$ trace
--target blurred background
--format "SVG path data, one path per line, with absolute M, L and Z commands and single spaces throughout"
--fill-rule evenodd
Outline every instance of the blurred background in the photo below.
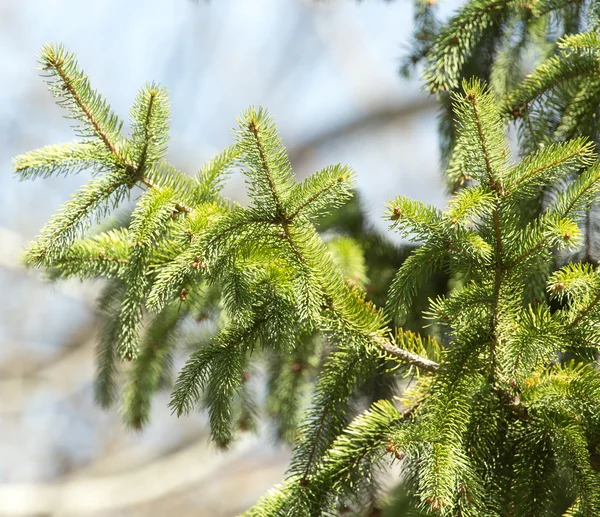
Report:
M 255 436 L 242 436 L 226 454 L 209 445 L 203 414 L 177 419 L 167 410 L 168 392 L 155 400 L 151 425 L 140 434 L 124 430 L 117 410 L 103 411 L 94 405 L 92 385 L 97 317 L 94 301 L 100 287 L 91 283 L 48 284 L 40 275 L 19 266 L 19 253 L 52 213 L 88 178 L 85 174 L 20 183 L 11 175 L 11 157 L 33 148 L 74 139 L 68 124 L 36 71 L 36 55 L 45 41 L 61 42 L 77 54 L 81 65 L 118 113 L 125 116 L 139 86 L 152 79 L 166 85 L 171 93 L 172 115 L 170 162 L 193 174 L 205 160 L 230 143 L 236 116 L 249 105 L 263 105 L 272 112 L 299 178 L 332 162 L 347 163 L 357 170 L 362 205 L 375 229 L 387 231 L 381 214 L 385 201 L 399 193 L 443 207 L 446 194 L 440 178 L 435 99 L 420 91 L 420 81 L 402 79 L 397 72 L 412 30 L 412 3 L 406 0 L 392 2 L 340 0 L 213 0 L 209 2 L 182 0 L 0 0 L 0 334 L 0 516 L 232 516 L 246 509 L 283 476 L 290 452 L 275 444 L 267 428 Z M 241 177 L 232 177 L 226 193 L 243 202 L 245 195 Z

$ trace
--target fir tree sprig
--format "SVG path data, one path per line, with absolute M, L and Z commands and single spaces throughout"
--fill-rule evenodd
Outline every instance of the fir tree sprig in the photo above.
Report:
M 172 356 L 184 333 L 194 334 L 191 354 L 175 381 L 170 406 L 179 417 L 202 403 L 207 409 L 212 439 L 223 448 L 235 438 L 237 427 L 251 429 L 259 411 L 247 377 L 258 359 L 270 361 L 268 405 L 281 436 L 295 445 L 285 483 L 248 513 L 254 516 L 334 514 L 347 503 L 358 507 L 375 493 L 376 467 L 387 457 L 400 462 L 421 512 L 453 516 L 548 515 L 561 478 L 572 480 L 571 512 L 591 517 L 600 511 L 597 451 L 600 433 L 600 382 L 594 358 L 600 342 L 600 276 L 593 265 L 566 265 L 552 273 L 556 250 L 576 250 L 582 241 L 581 224 L 600 191 L 600 169 L 591 141 L 583 137 L 543 146 L 516 163 L 511 159 L 506 132 L 506 107 L 478 80 L 463 81 L 461 90 L 455 89 L 465 58 L 439 48 L 441 58 L 454 64 L 435 80 L 451 89 L 457 132 L 451 170 L 463 181 L 444 212 L 400 195 L 388 204 L 385 214 L 393 230 L 422 243 L 400 267 L 390 287 L 385 312 L 368 300 L 368 267 L 359 241 L 349 236 L 319 234 L 315 222 L 350 199 L 354 185 L 353 170 L 340 164 L 327 167 L 298 182 L 272 120 L 263 108 L 246 110 L 237 122 L 236 142 L 207 163 L 193 178 L 166 162 L 169 111 L 166 91 L 153 83 L 142 88 L 132 108 L 132 135 L 122 136 L 120 121 L 91 86 L 72 56 L 59 47 L 46 47 L 43 56 L 51 88 L 78 122 L 82 142 L 34 151 L 14 160 L 18 175 L 24 179 L 89 169 L 97 174 L 50 221 L 28 253 L 29 264 L 47 269 L 53 277 L 108 278 L 100 303 L 106 321 L 99 344 L 96 399 L 106 407 L 117 399 L 122 375 L 119 359 L 131 359 L 122 396 L 124 419 L 131 428 L 141 428 L 149 419 L 153 394 L 167 385 Z M 500 28 L 519 5 L 471 3 L 443 34 L 459 33 L 458 47 L 470 51 L 489 26 Z M 408 315 L 415 296 L 439 269 L 452 277 L 452 290 L 431 300 L 427 314 L 437 338 L 397 328 L 396 315 Z M 94 219 L 102 219 L 113 205 L 133 193 L 138 197 L 130 219 L 124 226 L 80 236 Z M 243 207 L 224 198 L 220 192 L 225 176 L 239 166 L 248 184 L 250 203 Z M 364 387 L 385 375 L 406 385 L 401 405 L 395 404 L 392 382 L 380 398 L 359 397 Z M 593 61 L 597 45 L 594 36 L 580 36 L 561 42 L 563 52 Z M 519 112 L 538 95 L 547 95 L 563 75 L 559 73 L 538 89 L 537 79 L 525 79 Z M 545 2 L 536 17 L 558 8 L 556 2 Z M 318 377 L 309 402 L 312 374 Z

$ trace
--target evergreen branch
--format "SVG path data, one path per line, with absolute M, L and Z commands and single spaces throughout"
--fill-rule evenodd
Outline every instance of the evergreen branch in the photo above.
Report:
M 419 289 L 442 265 L 442 255 L 438 247 L 428 243 L 420 247 L 404 261 L 398 270 L 390 286 L 386 303 L 386 312 L 391 315 L 405 316 L 409 311 L 411 304 Z
M 441 212 L 433 206 L 410 199 L 404 196 L 399 196 L 386 206 L 386 208 L 393 228 L 403 233 L 410 235 L 413 240 L 430 240 L 433 238 L 440 240 L 445 240 L 451 222 L 443 220 Z
M 166 89 L 150 83 L 141 89 L 131 110 L 132 128 L 129 153 L 134 166 L 136 177 L 143 178 L 147 169 L 149 169 L 162 159 L 166 153 L 169 134 L 169 117 L 170 113 Z
M 139 355 L 128 373 L 128 380 L 123 391 L 123 412 L 125 423 L 132 428 L 138 430 L 142 429 L 148 421 L 150 416 L 151 402 L 153 396 L 163 385 L 167 372 L 171 365 L 172 343 L 173 334 L 180 319 L 179 311 L 171 307 L 156 316 L 147 330 L 144 336 Z
M 352 237 L 342 236 L 338 236 L 326 241 L 325 244 L 332 257 L 333 262 L 345 279 L 347 284 L 363 288 L 368 281 L 366 274 L 366 265 L 365 256 L 362 248 L 358 241 Z
M 141 176 L 135 180 L 145 186 L 149 189 L 158 189 L 162 187 L 158 183 L 154 183 L 152 180 L 145 176 Z M 174 208 L 179 212 L 188 214 L 192 212 L 192 208 L 183 204 L 176 202 Z M 165 182 L 160 182 L 163 183 Z M 166 187 L 169 188 L 171 187 Z
M 99 147 L 98 142 L 79 141 L 69 144 L 51 145 L 20 155 L 13 159 L 14 169 L 20 180 L 24 180 L 49 177 L 53 175 L 68 174 L 74 174 L 87 169 L 91 169 L 95 172 L 105 172 L 114 168 L 114 162 L 111 155 L 104 149 Z
M 554 11 L 565 10 L 574 5 L 576 6 L 580 4 L 580 0 L 540 0 L 532 3 L 532 14 L 536 17 L 541 17 Z
M 251 119 L 248 125 L 248 129 L 253 135 L 260 159 L 261 165 L 264 172 L 275 203 L 277 215 L 282 216 L 284 213 L 282 208 L 282 204 L 280 199 L 280 195 L 274 182 L 273 176 L 268 163 L 259 132 L 256 121 Z
M 198 186 L 197 180 L 180 171 L 167 162 L 161 160 L 154 164 L 154 166 L 146 170 L 146 173 L 137 179 L 141 183 L 150 189 L 161 188 L 171 189 L 175 193 L 177 200 L 175 207 L 177 211 L 181 213 L 190 214 L 195 206 L 201 202 L 196 193 Z
M 262 108 L 258 110 L 251 108 L 243 114 L 242 118 L 239 122 L 240 128 L 237 133 L 239 156 L 241 162 L 246 167 L 244 171 L 248 179 L 248 193 L 258 206 L 262 206 L 263 210 L 269 209 L 270 215 L 273 219 L 289 220 L 286 210 L 289 194 L 295 183 L 287 154 L 278 137 L 276 129 L 272 120 Z
M 589 31 L 587 32 L 582 32 L 574 34 L 568 34 L 558 41 L 557 46 L 561 49 L 576 49 L 581 50 L 596 51 L 600 50 L 600 35 L 594 31 Z
M 313 228 L 307 228 L 308 231 L 302 232 L 296 227 L 282 222 L 283 236 L 296 261 L 295 280 L 298 297 L 298 310 L 300 319 L 310 321 L 318 321 L 322 301 L 325 295 L 322 283 L 324 275 L 314 274 L 319 270 L 318 261 L 323 254 L 323 245 Z
M 471 347 L 455 350 L 458 370 L 447 369 L 444 375 L 436 376 L 426 404 L 420 411 L 422 415 L 421 423 L 426 431 L 426 440 L 430 446 L 423 455 L 419 485 L 419 495 L 424 507 L 435 510 L 456 508 L 456 486 L 462 486 L 475 496 L 479 490 L 479 481 L 465 449 L 464 441 L 473 409 L 473 397 L 481 387 L 482 381 L 481 377 L 473 374 L 471 369 L 463 370 L 468 363 L 473 360 Z
M 535 33 L 536 25 L 528 23 L 526 19 L 517 16 L 511 19 L 510 18 L 502 29 L 501 41 L 492 62 L 489 77 L 490 90 L 499 98 L 503 98 L 507 93 L 511 91 L 522 78 L 522 64 L 529 46 L 535 38 Z
M 554 203 L 552 210 L 559 213 L 564 217 L 572 216 L 576 213 L 589 207 L 600 191 L 600 164 L 597 163 L 585 171 L 564 191 L 560 193 Z
M 540 98 L 552 90 L 576 80 L 595 75 L 600 65 L 600 57 L 594 53 L 589 53 L 584 50 L 573 49 L 563 55 L 553 56 L 537 67 L 510 95 L 506 109 L 516 113 L 520 112 L 533 101 Z
M 211 344 L 195 351 L 190 357 L 176 380 L 169 406 L 177 416 L 190 413 L 205 391 L 211 427 L 211 438 L 221 447 L 226 447 L 232 438 L 231 419 L 232 398 L 241 390 L 246 350 L 251 347 L 258 337 L 265 322 L 265 318 L 257 317 L 245 325 L 231 326 L 219 333 Z
M 537 305 L 524 312 L 511 334 L 505 337 L 504 344 L 500 353 L 500 363 L 505 365 L 504 371 L 519 383 L 532 371 L 550 362 L 560 350 L 564 336 L 564 328 L 561 322 L 553 316 L 548 308 L 542 305 Z
M 214 343 L 206 347 L 200 348 L 193 353 L 188 359 L 185 365 L 179 374 L 175 383 L 169 405 L 175 415 L 179 417 L 192 411 L 197 401 L 199 400 L 208 380 L 211 370 L 212 361 L 223 349 L 219 343 Z
M 66 94 L 70 100 L 66 107 L 72 108 L 73 117 L 90 124 L 94 134 L 99 138 L 119 162 L 123 163 L 123 159 L 117 147 L 116 139 L 119 134 L 122 123 L 110 110 L 108 106 L 99 94 L 92 90 L 88 79 L 78 67 L 74 55 L 67 53 L 62 46 L 47 45 L 41 50 L 40 61 L 44 70 L 50 70 L 51 78 L 54 73 L 60 84 L 59 86 L 47 80 L 51 90 L 58 98 Z
M 519 441 L 519 453 L 516 458 L 515 467 L 515 477 L 514 484 L 516 488 L 511 507 L 526 515 L 536 516 L 543 512 L 550 516 L 553 511 L 553 492 L 557 489 L 556 461 L 552 453 L 550 441 L 546 435 L 539 436 L 540 433 L 523 433 L 524 435 Z
M 490 379 L 493 381 L 496 375 L 495 371 L 496 367 L 496 351 L 498 338 L 496 330 L 498 326 L 499 316 L 499 306 L 502 283 L 504 278 L 505 271 L 503 266 L 502 251 L 502 242 L 500 228 L 500 222 L 499 211 L 496 205 L 493 215 L 494 232 L 496 243 L 495 256 L 496 254 L 496 263 L 494 279 L 494 292 L 492 302 L 492 306 L 491 325 L 493 338 L 490 344 Z
M 372 367 L 372 362 L 377 356 L 372 342 L 355 338 L 352 342 L 331 354 L 318 381 L 312 406 L 302 427 L 303 439 L 294 451 L 290 468 L 290 475 L 298 475 L 302 486 L 308 486 L 310 476 L 317 467 L 318 462 L 342 429 L 345 423 L 345 416 L 349 404 L 348 400 L 351 395 L 367 376 Z
M 111 198 L 114 206 L 128 193 L 127 180 L 121 173 L 112 173 L 100 178 L 94 179 L 75 193 L 43 227 L 36 242 L 32 244 L 27 253 L 27 261 L 34 265 L 52 265 L 53 261 L 60 258 L 65 254 L 66 250 L 80 232 L 90 223 L 89 219 L 96 213 L 98 217 L 104 215 L 108 209 Z
M 386 440 L 399 424 L 407 419 L 415 411 L 413 407 L 399 411 L 390 402 L 382 400 L 373 404 L 370 409 L 357 416 L 337 439 L 333 443 L 315 475 L 313 482 L 318 488 L 319 495 L 323 498 L 331 498 L 336 495 L 357 493 L 358 485 L 367 481 L 369 476 L 368 471 L 365 467 L 365 461 L 368 457 L 372 462 L 384 456 L 385 448 L 384 444 L 389 445 Z M 325 505 L 317 504 L 315 509 L 322 509 Z
M 583 79 L 577 84 L 578 92 L 571 98 L 560 116 L 560 120 L 555 131 L 555 138 L 560 139 L 568 139 L 573 138 L 577 135 L 595 135 L 596 119 L 595 112 L 588 108 L 600 104 L 600 80 L 595 76 Z
M 592 164 L 595 158 L 593 150 L 593 144 L 583 137 L 569 142 L 555 144 L 530 155 L 513 170 L 512 174 L 515 178 L 505 186 L 513 196 L 517 189 L 533 182 L 537 184 L 546 184 L 557 180 Z
M 576 302 L 584 302 L 590 300 L 600 289 L 600 276 L 590 263 L 577 263 L 575 264 L 568 264 L 552 274 L 548 282 L 548 291 L 552 298 L 562 302 L 568 299 L 571 303 Z
M 600 166 L 596 163 L 582 173 L 572 184 L 559 194 L 540 220 L 542 224 L 549 225 L 558 219 L 559 224 L 555 225 L 558 230 L 561 226 L 560 221 L 568 221 L 571 216 L 574 220 L 580 217 L 580 212 L 590 206 L 600 190 Z M 576 235 L 571 231 L 559 233 L 555 230 L 544 233 L 536 242 L 509 263 L 508 269 L 511 270 L 539 251 L 547 247 L 569 244 Z M 576 225 L 572 230 L 577 230 Z
M 346 495 L 356 497 L 360 487 L 369 483 L 372 474 L 369 469 L 369 465 L 381 459 L 390 448 L 391 435 L 401 423 L 408 419 L 414 410 L 414 406 L 400 411 L 389 402 L 382 400 L 375 403 L 367 410 L 356 417 L 352 421 L 336 439 L 325 456 L 320 462 L 311 480 L 311 491 L 306 491 L 302 484 L 302 478 L 293 478 L 281 494 L 285 499 L 285 506 L 288 511 L 300 507 L 306 507 L 306 514 L 310 515 L 332 511 L 341 496 Z M 263 500 L 249 513 L 256 512 L 268 502 Z
M 580 311 L 574 319 L 569 323 L 568 327 L 571 328 L 576 327 L 581 321 L 583 319 L 590 314 L 590 313 L 600 302 L 600 292 L 599 292 L 588 305 L 584 309 Z
M 506 134 L 497 101 L 489 91 L 485 90 L 481 82 L 476 79 L 462 81 L 462 93 L 451 93 L 452 104 L 457 117 L 457 140 L 452 161 L 468 165 L 468 175 L 500 195 L 504 194 L 503 183 L 503 172 L 509 155 Z M 479 152 L 474 151 L 479 148 Z
M 251 217 L 257 214 L 250 214 L 250 217 L 244 218 L 238 217 L 243 220 L 235 221 L 235 215 L 240 215 L 238 214 L 232 213 L 232 217 L 233 221 L 232 224 L 222 224 L 223 228 L 219 227 L 218 231 L 214 231 L 215 235 L 211 235 L 206 244 L 206 248 L 212 248 L 231 235 L 245 227 L 253 225 L 266 224 L 272 224 L 272 220 L 259 217 Z M 241 213 L 243 209 L 237 209 Z
M 563 513 L 562 517 L 580 517 L 581 515 L 582 508 L 581 507 L 581 502 L 579 498 L 577 498 L 569 508 Z
M 157 93 L 153 88 L 149 93 L 148 97 L 147 105 L 143 127 L 143 131 L 144 135 L 142 141 L 142 147 L 139 156 L 139 160 L 137 168 L 138 173 L 143 171 L 145 167 L 148 154 L 148 148 L 150 144 L 150 122 L 154 103 Z
M 205 395 L 208 408 L 211 430 L 211 437 L 219 447 L 226 447 L 232 439 L 232 402 L 234 395 L 239 394 L 242 387 L 242 379 L 245 362 L 245 343 L 231 343 L 221 344 L 221 352 L 215 356 L 212 362 L 213 371 L 207 382 Z M 259 320 L 255 324 L 255 328 L 250 331 L 250 334 L 263 323 Z
M 453 225 L 459 223 L 464 224 L 469 222 L 473 219 L 479 219 L 489 215 L 493 212 L 494 202 L 494 197 L 487 187 L 481 185 L 476 187 L 467 187 L 462 189 L 449 201 L 447 209 L 444 215 L 448 218 Z
M 463 189 L 453 197 L 446 213 L 399 196 L 388 207 L 388 217 L 406 237 L 425 242 L 398 268 L 387 299 L 388 313 L 406 314 L 432 272 L 442 268 L 450 276 L 449 293 L 431 300 L 428 314 L 444 343 L 406 331 L 389 332 L 396 324 L 367 299 L 367 268 L 376 288 L 388 272 L 352 207 L 343 229 L 325 244 L 310 219 L 344 203 L 353 187 L 351 170 L 335 164 L 297 183 L 271 118 L 261 109 L 247 111 L 240 120 L 236 144 L 217 156 L 192 179 L 165 162 L 168 133 L 167 93 L 151 85 L 142 89 L 132 110 L 132 138 L 122 139 L 120 122 L 64 50 L 46 49 L 50 89 L 81 123 L 78 132 L 93 141 L 41 149 L 15 160 L 17 171 L 24 179 L 91 168 L 108 173 L 85 187 L 49 222 L 28 258 L 57 276 L 100 276 L 112 279 L 101 303 L 107 320 L 98 351 L 97 400 L 106 406 L 115 399 L 119 358 L 134 359 L 123 399 L 126 422 L 137 429 L 147 421 L 153 394 L 164 385 L 179 325 L 190 315 L 210 318 L 210 328 L 226 323 L 214 339 L 201 341 L 176 380 L 169 407 L 178 415 L 191 411 L 203 395 L 214 441 L 226 447 L 236 427 L 253 426 L 254 404 L 245 380 L 252 352 L 259 349 L 272 357 L 269 408 L 278 409 L 281 434 L 299 438 L 283 488 L 252 511 L 258 517 L 337 513 L 343 503 L 374 500 L 374 468 L 386 451 L 399 459 L 414 482 L 408 491 L 424 512 L 450 515 L 549 514 L 561 475 L 570 475 L 581 513 L 592 516 L 599 512 L 596 445 L 600 442 L 600 377 L 591 357 L 600 341 L 600 330 L 593 320 L 600 305 L 600 276 L 589 266 L 569 266 L 551 274 L 555 249 L 575 249 L 582 237 L 576 221 L 586 215 L 586 244 L 591 244 L 593 223 L 587 211 L 600 192 L 600 167 L 587 140 L 552 143 L 568 135 L 589 133 L 590 140 L 597 140 L 592 106 L 600 90 L 587 73 L 598 68 L 599 37 L 578 35 L 560 42 L 559 57 L 538 67 L 509 98 L 515 119 L 524 116 L 536 141 L 546 144 L 514 166 L 498 101 L 478 80 L 463 81 L 463 93 L 452 93 L 456 122 L 456 141 L 449 173 Z M 466 66 L 481 77 L 493 70 L 495 81 L 514 83 L 508 55 L 517 60 L 547 32 L 546 19 L 531 23 L 537 6 L 519 6 L 512 0 L 472 0 L 442 29 L 429 57 L 426 73 L 434 89 L 455 88 Z M 83 240 L 73 240 L 92 215 L 119 201 L 137 183 L 143 190 L 127 230 L 112 230 Z M 252 205 L 243 209 L 219 195 L 222 178 L 236 164 L 242 165 Z M 408 382 L 404 412 L 380 401 L 348 425 L 354 403 L 393 398 L 397 376 L 416 373 L 420 379 Z M 576 29 L 588 7 L 557 10 L 560 30 Z M 311 376 L 324 363 L 304 422 L 296 428 Z M 569 0 L 540 0 L 543 8 L 565 6 Z M 428 13 L 422 29 L 437 32 Z M 568 354 L 587 366 L 565 365 Z M 498 51 L 505 54 L 499 66 L 492 65 Z M 502 34 L 511 25 L 521 33 Z M 160 311 L 151 320 L 146 309 Z M 474 47 L 488 36 L 483 49 Z
M 96 348 L 96 357 L 97 367 L 94 382 L 94 399 L 102 408 L 107 408 L 112 405 L 116 397 L 117 388 L 115 378 L 117 371 L 117 357 L 115 344 L 117 340 L 119 326 L 118 313 L 122 299 L 124 287 L 121 282 L 113 280 L 103 289 L 98 303 L 103 319 Z
M 78 67 L 74 56 L 66 52 L 62 46 L 46 45 L 42 50 L 40 59 L 45 70 L 55 72 L 61 86 L 48 82 L 52 92 L 59 97 L 68 94 L 70 101 L 65 105 L 74 112 L 73 117 L 90 124 L 94 135 L 98 137 L 114 158 L 134 179 L 151 188 L 153 184 L 143 176 L 148 150 L 152 149 L 152 162 L 157 161 L 164 152 L 168 133 L 168 108 L 164 89 L 149 87 L 142 91 L 133 110 L 134 118 L 140 111 L 144 112 L 144 123 L 134 125 L 133 145 L 139 145 L 138 141 L 140 133 L 146 135 L 137 168 L 119 149 L 119 141 L 122 122 L 112 112 L 101 96 L 92 90 L 88 79 Z M 178 210 L 188 212 L 190 208 L 178 203 Z M 160 109 L 154 109 L 157 101 Z M 146 93 L 146 104 L 143 98 Z M 83 136 L 88 136 L 84 131 Z
M 571 415 L 560 414 L 555 416 L 555 421 L 552 426 L 553 432 L 553 444 L 555 452 L 565 464 L 569 466 L 579 485 L 580 505 L 584 514 L 591 516 L 597 514 L 600 509 L 600 503 L 598 493 L 600 485 L 598 476 L 590 466 L 590 453 L 588 449 L 588 441 L 584 430 Z
M 290 193 L 290 211 L 289 220 L 293 221 L 297 217 L 302 214 L 307 216 L 316 215 L 325 211 L 329 211 L 340 206 L 350 198 L 355 182 L 352 168 L 338 164 L 327 167 L 309 176 L 301 183 L 294 186 Z
M 88 239 L 76 241 L 68 248 L 63 256 L 53 261 L 51 275 L 66 278 L 76 276 L 81 278 L 90 277 L 98 277 L 117 278 L 123 275 L 126 264 L 128 264 L 131 251 L 131 245 L 127 231 L 120 229 L 115 229 L 94 236 Z
M 383 350 L 389 354 L 403 361 L 428 371 L 436 371 L 439 366 L 436 362 L 420 356 L 412 352 L 401 349 L 375 332 L 364 336 L 374 342 Z M 289 227 L 283 224 L 285 236 L 299 263 L 305 266 L 308 270 L 315 268 L 306 258 L 296 243 Z M 346 320 L 346 323 L 350 329 L 356 325 L 355 319 L 344 314 L 339 315 Z M 327 304 L 328 295 L 324 293 L 319 296 Z M 335 311 L 335 306 L 325 306 L 329 309 Z M 323 260 L 314 263 L 320 263 L 323 268 Z M 345 291 L 348 289 L 345 285 L 343 289 Z M 344 293 L 344 297 L 350 294 Z M 312 297 L 312 294 L 306 295 Z
M 147 296 L 149 288 L 149 281 L 146 273 L 149 257 L 149 250 L 155 247 L 157 242 L 167 229 L 167 223 L 171 218 L 175 204 L 173 191 L 167 189 L 155 189 L 146 193 L 140 200 L 136 209 L 132 215 L 130 229 L 133 245 L 129 263 L 123 277 L 126 287 L 119 316 L 119 332 L 117 346 L 118 351 L 123 358 L 130 359 L 137 356 L 140 336 L 140 328 L 143 312 L 143 300 Z
M 275 421 L 278 438 L 291 445 L 295 443 L 304 405 L 312 386 L 310 382 L 310 377 L 318 359 L 318 335 L 314 332 L 302 331 L 298 333 L 296 346 L 290 351 L 286 350 L 282 351 L 274 350 L 269 358 L 269 376 L 267 388 L 267 394 L 266 409 Z
M 213 200 L 222 188 L 223 179 L 229 172 L 239 157 L 240 151 L 237 145 L 232 145 L 209 160 L 197 173 L 196 178 L 198 185 L 198 199 L 201 201 Z
M 186 232 L 186 242 L 177 256 L 160 268 L 147 300 L 148 308 L 161 311 L 175 291 L 182 288 L 186 281 L 202 273 L 217 279 L 222 272 L 230 271 L 219 262 L 231 258 L 228 252 L 238 253 L 252 235 L 258 238 L 273 227 L 270 221 L 240 207 L 233 210 L 225 216 L 218 206 L 211 204 L 202 204 L 189 214 L 187 221 L 190 226 Z
M 490 185 L 493 190 L 497 190 L 498 187 L 495 181 L 495 172 L 492 167 L 491 161 L 488 149 L 488 145 L 484 134 L 480 112 L 478 106 L 478 97 L 476 89 L 465 87 L 466 100 L 471 104 L 478 136 L 482 151 L 483 156 L 485 161 L 486 169 Z
M 459 80 L 464 64 L 485 34 L 501 24 L 506 11 L 511 2 L 506 0 L 480 0 L 467 3 L 441 30 L 427 56 L 427 61 L 424 74 L 427 82 L 433 92 L 455 89 L 459 84 Z
M 120 264 L 128 264 L 130 259 L 122 258 L 112 257 L 100 254 L 98 256 L 80 257 L 82 256 L 64 257 L 60 259 L 55 262 L 54 267 L 59 267 L 65 264 L 68 264 L 80 262 L 95 262 L 102 263 L 106 262 Z M 82 272 L 77 272 L 78 275 L 82 275 Z

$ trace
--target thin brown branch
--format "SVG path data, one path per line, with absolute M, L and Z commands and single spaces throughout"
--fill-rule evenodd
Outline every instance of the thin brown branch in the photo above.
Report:
M 584 318 L 597 306 L 600 301 L 600 291 L 585 309 L 580 312 L 573 321 L 569 324 L 569 328 L 575 327 L 580 321 Z
M 371 333 L 368 337 L 374 341 L 382 350 L 396 358 L 427 371 L 433 372 L 439 370 L 439 364 L 436 362 L 423 357 L 417 354 L 402 349 L 396 346 L 389 340 L 375 333 Z M 287 225 L 283 225 L 285 235 L 293 252 L 301 263 L 307 266 L 306 261 L 300 250 L 296 246 L 290 233 Z M 330 304 L 325 305 L 330 307 Z
M 495 243 L 495 259 L 496 265 L 495 269 L 494 290 L 494 295 L 492 304 L 491 325 L 492 333 L 493 337 L 489 347 L 490 351 L 490 380 L 493 382 L 496 376 L 496 351 L 498 340 L 496 331 L 499 317 L 499 310 L 498 305 L 502 282 L 504 277 L 503 254 L 503 250 L 500 223 L 500 198 L 502 191 L 500 180 L 496 181 L 494 176 L 488 149 L 477 104 L 477 99 L 471 95 L 466 96 L 472 105 L 478 133 L 486 165 L 487 172 L 491 188 L 496 192 L 495 205 L 493 215 L 493 220 Z
M 151 116 L 155 98 L 156 94 L 156 90 L 152 89 L 150 92 L 150 97 L 146 114 L 144 122 L 144 143 L 136 171 L 139 176 L 143 175 L 144 169 L 146 163 L 149 141 L 149 129 Z
M 63 61 L 59 59 L 54 59 L 50 62 L 57 72 L 63 83 L 66 89 L 91 123 L 97 135 L 103 142 L 111 153 L 120 161 L 124 164 L 124 161 L 117 149 L 115 143 L 111 141 L 110 137 L 103 129 L 78 93 L 72 82 L 71 77 L 66 73 L 62 67 Z
M 391 343 L 390 341 L 380 336 L 374 336 L 373 339 L 383 351 L 397 359 L 426 371 L 433 372 L 438 371 L 440 367 L 439 363 L 416 354 L 400 348 Z
M 292 220 L 296 218 L 301 211 L 322 195 L 326 194 L 330 190 L 338 184 L 340 180 L 339 178 L 335 178 L 330 184 L 324 187 L 315 193 L 300 204 L 293 214 L 289 216 L 289 219 Z
M 573 153 L 569 155 L 556 160 L 550 163 L 539 167 L 531 171 L 527 174 L 522 176 L 513 184 L 510 186 L 513 188 L 519 185 L 523 182 L 532 177 L 549 168 L 554 167 L 571 159 L 581 154 L 581 150 Z
M 129 263 L 129 259 L 121 258 L 108 257 L 100 254 L 95 257 L 64 257 L 56 261 L 55 264 L 56 265 L 79 262 L 109 262 L 125 264 Z
M 486 169 L 492 189 L 498 191 L 498 187 L 496 184 L 494 176 L 486 140 L 483 133 L 483 129 L 476 98 L 470 94 L 466 95 L 472 106 L 479 138 L 484 156 L 484 158 L 486 165 Z
M 567 74 L 563 76 L 559 79 L 548 84 L 541 89 L 534 93 L 533 97 L 528 98 L 513 106 L 513 109 L 525 109 L 529 103 L 540 97 L 550 90 L 558 87 L 569 80 L 583 77 L 594 76 L 599 72 L 595 67 L 591 69 L 585 69 L 584 71 Z
M 253 120 L 249 122 L 248 128 L 253 135 L 258 149 L 261 162 L 264 171 L 276 206 L 277 214 L 283 217 L 284 213 L 283 208 L 273 179 L 272 174 L 260 137 L 258 129 L 254 121 Z
M 139 176 L 136 180 L 150 189 L 158 188 L 160 187 L 144 176 Z M 192 208 L 178 202 L 175 203 L 175 207 L 178 212 L 187 213 L 192 213 Z

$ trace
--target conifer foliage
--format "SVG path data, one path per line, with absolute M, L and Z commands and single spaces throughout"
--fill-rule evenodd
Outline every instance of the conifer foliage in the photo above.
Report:
M 201 401 L 208 411 L 212 439 L 222 447 L 231 442 L 236 428 L 251 429 L 262 411 L 248 374 L 258 364 L 268 364 L 267 406 L 283 439 L 294 443 L 294 453 L 285 481 L 247 513 L 252 517 L 333 515 L 372 506 L 380 468 L 399 462 L 405 486 L 422 515 L 475 516 L 556 516 L 556 493 L 567 485 L 568 515 L 600 515 L 600 484 L 597 446 L 600 441 L 600 377 L 594 358 L 600 339 L 600 276 L 591 264 L 570 263 L 554 269 L 556 250 L 576 250 L 583 240 L 579 225 L 600 191 L 600 171 L 593 145 L 584 137 L 552 143 L 513 161 L 508 148 L 505 106 L 478 80 L 463 81 L 451 96 L 457 127 L 453 166 L 465 179 L 444 211 L 401 196 L 391 201 L 384 211 L 392 229 L 422 245 L 399 267 L 383 309 L 368 301 L 364 286 L 364 259 L 359 245 L 348 236 L 321 235 L 315 226 L 322 217 L 340 207 L 353 196 L 353 170 L 341 165 L 329 166 L 298 182 L 272 120 L 264 110 L 251 108 L 239 117 L 234 143 L 190 177 L 166 162 L 169 118 L 168 96 L 163 87 L 151 84 L 141 88 L 131 111 L 130 134 L 78 66 L 74 56 L 58 46 L 45 46 L 39 60 L 52 92 L 76 122 L 77 142 L 32 151 L 14 159 L 16 172 L 22 180 L 92 170 L 95 177 L 58 210 L 26 253 L 27 263 L 46 270 L 55 278 L 107 278 L 100 306 L 106 317 L 98 349 L 97 400 L 106 407 L 120 398 L 126 423 L 137 429 L 147 423 L 153 393 L 168 385 L 174 349 L 187 346 L 190 355 L 172 387 L 171 407 L 177 416 L 191 412 Z M 416 295 L 439 269 L 453 278 L 453 290 L 430 301 L 431 336 L 394 327 L 408 313 Z M 399 400 L 393 393 L 371 403 L 355 397 L 382 367 L 407 386 Z M 244 173 L 250 203 L 243 207 L 223 197 L 220 186 L 233 169 Z M 131 197 L 136 204 L 128 222 L 89 227 Z M 511 98 L 512 103 L 527 102 L 544 87 L 531 78 Z M 543 197 L 544 202 L 534 216 L 523 205 Z M 492 21 L 470 14 L 475 31 Z M 484 9 L 491 19 L 505 8 L 497 3 Z M 312 392 L 307 409 L 305 395 Z
M 432 93 L 436 93 L 446 109 L 440 121 L 442 150 L 446 160 L 454 154 L 456 133 L 452 115 L 451 92 L 459 91 L 462 79 L 477 77 L 487 82 L 503 108 L 503 115 L 517 123 L 521 150 L 529 152 L 539 147 L 583 135 L 599 141 L 597 119 L 600 102 L 600 83 L 597 78 L 598 58 L 598 36 L 600 8 L 597 0 L 535 0 L 531 1 L 501 0 L 467 0 L 446 22 L 439 21 L 439 6 L 437 0 L 415 0 L 415 26 L 412 48 L 401 70 L 406 75 L 423 61 L 425 85 Z M 452 173 L 447 176 L 450 184 L 456 187 L 463 180 L 462 176 Z

